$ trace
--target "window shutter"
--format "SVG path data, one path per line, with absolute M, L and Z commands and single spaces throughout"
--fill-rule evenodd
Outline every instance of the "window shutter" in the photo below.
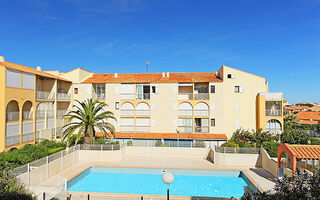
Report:
M 240 86 L 239 89 L 240 93 L 243 93 L 244 91 L 244 90 L 243 86 Z
M 8 69 L 7 68 L 6 75 L 6 86 L 9 87 L 21 88 L 21 72 L 19 71 Z
M 27 89 L 31 89 L 34 90 L 35 84 L 35 76 L 34 74 L 24 73 L 22 74 L 23 78 L 23 88 Z

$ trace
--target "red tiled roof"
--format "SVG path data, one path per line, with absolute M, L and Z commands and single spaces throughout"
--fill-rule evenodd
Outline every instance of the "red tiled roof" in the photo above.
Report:
M 116 133 L 116 138 L 131 138 L 150 139 L 177 139 L 179 136 L 179 139 L 206 139 L 210 140 L 215 139 L 226 140 L 228 139 L 226 135 L 224 134 L 211 134 L 191 133 L 178 133 L 180 134 L 174 133 Z M 104 135 L 102 132 L 97 132 L 95 136 L 100 137 Z
M 288 146 L 286 147 L 295 155 L 297 159 L 315 159 L 319 160 L 320 158 L 320 145 L 295 145 L 283 144 Z
M 196 72 L 194 73 L 169 73 L 169 77 L 162 77 L 162 73 L 145 73 L 119 74 L 115 78 L 115 74 L 100 74 L 102 73 L 95 74 L 91 77 L 82 82 L 83 83 L 160 83 L 183 82 L 222 82 L 222 80 L 217 77 L 215 72 Z
M 319 121 L 320 119 L 320 112 L 314 111 L 303 111 L 299 112 L 296 116 L 299 120 L 308 120 L 312 119 L 314 121 Z
M 31 67 L 29 67 L 22 65 L 13 63 L 6 61 L 2 62 L 0 62 L 0 66 L 1 65 L 9 69 L 20 71 L 33 74 L 50 78 L 61 80 L 69 82 L 72 82 L 68 80 L 51 74 L 46 72 L 40 71 L 37 70 Z

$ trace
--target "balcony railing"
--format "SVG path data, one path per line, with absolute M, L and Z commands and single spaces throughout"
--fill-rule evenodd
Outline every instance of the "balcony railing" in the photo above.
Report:
M 36 99 L 41 101 L 42 99 L 42 101 L 45 100 L 53 100 L 56 98 L 54 97 L 55 93 L 54 92 L 42 91 L 36 91 Z
M 22 135 L 22 142 L 26 142 L 31 141 L 34 139 L 34 132 L 30 132 L 32 133 L 27 133 Z
M 192 116 L 193 114 L 193 110 L 187 110 L 179 109 L 178 113 L 179 111 L 179 116 Z
M 96 100 L 105 100 L 106 98 L 105 99 L 105 94 L 94 94 L 93 99 Z
M 136 132 L 150 132 L 150 126 L 136 126 Z
M 23 111 L 22 114 L 23 120 L 26 120 L 33 119 L 33 111 Z
M 266 109 L 266 116 L 282 116 L 282 110 L 276 110 Z
M 196 126 L 195 128 L 195 132 L 198 133 L 209 133 L 209 127 L 207 126 Z
M 123 116 L 134 116 L 134 110 L 133 109 L 127 110 L 122 109 L 120 112 L 122 113 L 120 113 L 122 117 Z
M 45 119 L 45 117 L 46 111 L 44 110 L 37 110 L 36 113 L 36 119 Z
M 54 110 L 47 110 L 46 112 L 47 114 L 47 118 L 54 118 Z
M 135 93 L 121 93 L 121 99 L 124 100 L 134 100 L 135 98 Z
M 198 94 L 194 94 L 194 100 L 209 100 L 209 93 L 196 93 Z
M 60 100 L 70 100 L 71 95 L 67 93 L 57 93 L 57 99 Z
M 6 117 L 7 121 L 15 121 L 19 120 L 19 112 L 17 111 L 13 111 L 15 112 L 8 112 L 6 113 Z
M 67 113 L 67 110 L 57 110 L 57 117 L 61 117 Z
M 192 133 L 193 131 L 193 126 L 181 126 L 177 127 L 179 128 L 179 133 Z
M 178 96 L 179 100 L 193 100 L 193 93 L 179 93 Z
M 20 136 L 18 135 L 14 135 L 16 136 L 6 136 L 5 140 L 6 146 L 14 145 L 15 144 L 19 144 L 20 142 Z
M 194 111 L 194 115 L 197 116 L 209 116 L 209 110 L 203 110 L 197 109 Z
M 149 100 L 150 98 L 150 93 L 139 93 L 141 94 L 136 94 L 136 99 L 139 100 Z
M 149 116 L 150 114 L 150 110 L 138 110 L 137 108 L 136 112 L 136 116 Z
M 134 125 L 121 125 L 120 131 L 123 132 L 134 132 Z

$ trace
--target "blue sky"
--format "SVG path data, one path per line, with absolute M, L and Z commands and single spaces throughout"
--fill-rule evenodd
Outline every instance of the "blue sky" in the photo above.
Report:
M 64 72 L 79 67 L 96 72 L 115 72 L 122 73 L 145 72 L 145 62 L 150 61 L 150 72 L 198 72 L 217 71 L 223 64 L 265 77 L 269 83 L 269 90 L 274 92 L 283 91 L 286 99 L 293 103 L 305 101 L 320 102 L 320 0 L 269 0 L 263 1 L 249 0 L 110 0 L 0 0 L 0 55 L 4 55 L 6 60 L 33 67 L 40 65 L 45 70 L 59 69 Z

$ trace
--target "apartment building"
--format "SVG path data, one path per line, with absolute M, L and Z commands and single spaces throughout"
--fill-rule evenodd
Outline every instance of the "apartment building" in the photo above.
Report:
M 0 152 L 15 148 L 19 148 L 24 145 L 33 143 L 40 138 L 52 139 L 56 138 L 59 128 L 64 125 L 64 120 L 60 117 L 68 110 L 72 108 L 72 82 L 66 79 L 41 71 L 41 67 L 37 67 L 37 69 L 21 65 L 5 61 L 4 57 L 0 57 L 0 112 L 2 117 L 0 117 Z
M 283 103 L 282 93 L 269 93 L 265 78 L 226 66 L 222 66 L 217 72 L 199 73 L 147 73 L 133 74 L 111 73 L 95 73 L 79 68 L 68 72 L 50 71 L 44 72 L 40 70 L 7 62 L 3 58 L 0 63 L 1 71 L 1 92 L 5 94 L 0 96 L 1 112 L 5 118 L 0 122 L 2 133 L 3 142 L 0 150 L 7 150 L 28 142 L 32 142 L 39 137 L 44 138 L 56 138 L 58 129 L 65 124 L 61 117 L 66 111 L 72 108 L 74 100 L 84 100 L 91 98 L 107 103 L 109 110 L 113 112 L 118 121 L 113 122 L 116 129 L 116 138 L 123 142 L 132 141 L 133 143 L 147 145 L 160 141 L 164 144 L 173 143 L 188 146 L 198 140 L 204 141 L 207 146 L 220 145 L 226 141 L 237 128 L 250 129 L 262 128 L 270 133 L 277 134 L 281 133 L 283 129 L 282 107 Z M 28 119 L 26 110 L 33 114 Z M 15 78 L 11 78 L 12 71 L 15 71 Z M 29 121 L 31 128 L 25 128 Z M 31 139 L 25 139 L 28 132 Z M 22 80 L 17 82 L 11 83 L 11 80 Z M 24 83 L 30 82 L 27 88 Z

